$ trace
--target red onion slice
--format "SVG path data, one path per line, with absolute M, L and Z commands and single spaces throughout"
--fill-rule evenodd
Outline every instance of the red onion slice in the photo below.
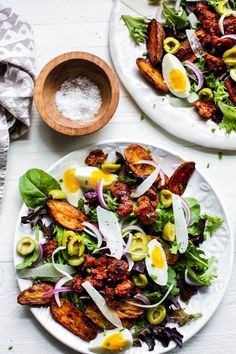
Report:
M 157 163 L 157 162 L 149 160 L 140 160 L 134 164 L 145 164 L 150 165 L 156 168 L 159 168 L 159 171 L 161 179 L 161 184 L 162 186 L 165 185 L 165 179 L 164 172 L 160 165 L 160 164 Z
M 97 238 L 98 244 L 97 242 L 97 247 L 100 248 L 102 244 L 103 240 L 102 234 L 100 232 L 97 228 L 97 227 L 92 224 L 93 223 L 87 222 L 83 222 L 82 224 L 87 228 L 91 230 L 92 230 L 92 232 L 86 229 L 84 231 L 91 235 L 92 236 Z
M 196 34 L 196 31 L 193 29 L 189 29 L 191 30 L 186 30 L 186 34 L 192 50 L 198 59 L 204 55 L 204 50 Z
M 35 264 L 39 263 L 43 258 L 43 245 L 39 242 L 37 242 L 38 250 L 38 258 L 35 262 Z
M 129 225 L 131 226 L 127 226 L 122 229 L 122 233 L 124 233 L 128 231 L 132 231 L 132 230 L 140 232 L 144 234 L 146 234 L 142 228 L 138 226 L 134 225 Z
M 189 61 L 185 61 L 184 64 L 184 65 L 192 70 L 196 76 L 198 81 L 198 84 L 196 88 L 196 91 L 200 90 L 202 88 L 204 81 L 204 76 L 200 69 L 194 64 L 193 63 Z
M 229 35 L 225 35 L 220 38 L 229 38 L 235 40 L 236 40 L 236 34 L 227 34 Z
M 224 21 L 225 17 L 232 15 L 236 17 L 236 11 L 229 10 L 229 12 L 224 13 L 220 18 L 218 23 L 219 27 L 220 30 L 223 35 L 224 35 Z
M 72 287 L 70 286 L 64 286 L 66 287 L 56 288 L 55 288 L 46 292 L 42 294 L 42 296 L 46 296 L 51 295 L 57 293 L 63 292 L 67 292 L 72 291 Z
M 134 262 L 131 257 L 129 253 L 128 255 L 127 253 L 123 256 L 127 259 L 128 265 L 128 271 L 131 271 L 132 267 L 133 269 L 134 263 Z
M 62 246 L 61 246 L 57 248 L 53 251 L 52 256 L 52 263 L 54 267 L 57 271 L 58 273 L 64 275 L 62 276 L 67 277 L 67 281 L 72 279 L 72 276 L 70 275 L 65 271 L 64 271 L 59 267 L 60 265 L 55 262 L 55 255 L 60 251 L 66 249 L 66 247 Z M 64 284 L 59 285 L 61 286 L 57 286 L 60 287 Z
M 128 250 L 132 242 L 133 235 L 130 233 L 129 234 L 128 240 L 126 244 L 123 252 L 126 253 Z
M 182 198 L 181 197 L 181 201 L 185 216 L 186 220 L 187 227 L 188 225 L 189 227 L 190 222 L 192 217 L 190 208 L 187 202 Z
M 63 285 L 70 280 L 71 280 L 71 276 L 69 279 L 68 276 L 66 276 L 62 277 L 55 285 L 55 289 L 53 290 L 56 290 L 62 288 Z M 60 297 L 59 296 L 59 292 L 54 292 L 54 297 L 56 302 L 59 308 L 60 307 L 61 307 Z
M 196 282 L 191 280 L 188 276 L 188 271 L 187 269 L 185 270 L 184 279 L 186 283 L 187 284 L 191 286 L 202 286 Z
M 154 304 L 150 304 L 148 305 L 136 303 L 129 301 L 127 301 L 128 303 L 138 307 L 145 308 L 153 308 L 161 304 L 168 296 L 172 290 L 173 286 L 173 283 L 169 288 L 165 295 L 163 297 L 160 301 Z
M 106 209 L 109 209 L 105 201 L 103 193 L 104 180 L 103 178 L 99 180 L 98 185 L 98 196 L 99 202 L 102 207 Z
M 133 297 L 136 299 L 142 301 L 145 305 L 149 305 L 150 303 L 150 302 L 149 298 L 142 294 L 137 294 Z

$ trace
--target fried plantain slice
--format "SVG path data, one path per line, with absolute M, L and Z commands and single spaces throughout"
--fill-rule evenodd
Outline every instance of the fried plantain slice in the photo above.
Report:
M 20 293 L 17 298 L 17 302 L 22 305 L 37 306 L 44 306 L 49 305 L 52 299 L 53 299 L 53 295 L 42 296 L 42 294 L 46 292 L 54 289 L 54 287 L 48 284 L 40 283 L 42 284 L 34 284 Z
M 139 317 L 144 313 L 144 309 L 131 304 L 126 301 L 119 301 L 121 302 L 117 302 L 116 306 L 115 311 L 120 319 L 133 319 Z M 132 300 L 133 303 L 137 302 Z
M 175 171 L 169 180 L 168 186 L 167 188 L 172 192 L 178 195 L 182 195 L 183 194 L 192 175 L 195 169 L 195 163 L 191 161 L 192 162 L 185 162 L 180 165 Z
M 86 307 L 85 312 L 86 317 L 88 317 L 94 324 L 102 329 L 104 328 L 109 329 L 113 329 L 116 327 L 106 319 L 100 311 L 96 305 L 97 304 L 91 303 Z M 122 319 L 122 321 L 121 321 L 124 328 L 126 328 L 130 329 L 133 325 L 133 321 L 128 319 Z
M 138 58 L 136 61 L 136 63 L 142 75 L 158 89 L 164 92 L 165 93 L 167 93 L 169 90 L 166 84 L 165 83 L 163 78 L 159 70 L 152 65 L 147 59 L 142 58 Z
M 124 154 L 127 161 L 131 170 L 137 175 L 141 175 L 141 176 L 145 175 L 149 175 L 154 171 L 154 167 L 149 165 L 143 164 L 139 164 L 135 165 L 135 163 L 141 160 L 148 160 L 152 161 L 152 159 L 148 152 L 145 148 L 140 145 L 136 144 L 131 144 L 125 149 Z
M 160 63 L 163 55 L 163 42 L 165 37 L 165 33 L 163 28 L 161 24 L 153 18 L 149 23 L 148 25 L 146 46 L 147 46 L 148 57 L 152 65 L 155 66 L 159 63 Z
M 187 60 L 191 62 L 193 62 L 197 60 L 197 58 L 192 49 L 190 43 L 188 39 L 186 39 L 181 45 L 179 49 L 175 54 L 178 59 L 182 62 L 186 61 Z M 203 30 L 199 30 L 195 33 L 199 40 L 202 36 L 205 37 L 205 34 Z
M 56 321 L 72 333 L 86 341 L 89 341 L 95 338 L 97 334 L 96 330 L 93 328 L 85 316 L 73 305 L 69 302 L 63 299 L 60 299 L 61 307 L 58 307 L 54 299 L 51 303 L 50 308 L 53 319 Z
M 66 201 L 54 200 L 50 199 L 47 203 L 48 212 L 55 221 L 55 222 L 64 227 L 70 230 L 77 231 L 82 231 L 84 227 L 83 228 L 82 222 L 86 221 L 87 217 L 79 210 L 74 207 L 67 202 Z

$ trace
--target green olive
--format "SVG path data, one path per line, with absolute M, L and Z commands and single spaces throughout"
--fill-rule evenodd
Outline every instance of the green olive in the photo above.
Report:
M 179 50 L 180 46 L 180 42 L 176 39 L 173 37 L 169 37 L 165 38 L 165 39 L 163 43 L 164 44 L 164 48 L 167 53 L 174 54 Z
M 119 164 L 112 163 L 106 162 L 101 165 L 101 169 L 105 172 L 110 172 L 108 173 L 115 172 L 121 168 L 121 165 Z
M 236 66 L 236 48 L 234 47 L 235 48 L 228 49 L 223 55 L 223 59 L 226 65 L 231 66 Z
M 64 233 L 62 239 L 62 246 L 66 247 L 68 243 L 71 238 L 76 236 L 76 233 L 73 231 L 64 231 Z
M 68 253 L 71 256 L 80 256 L 84 253 L 85 247 L 85 246 L 82 242 L 82 237 L 78 235 L 74 236 L 69 240 L 67 247 Z
M 169 208 L 172 204 L 172 192 L 166 189 L 163 189 L 160 193 L 159 195 L 161 204 L 166 208 Z
M 213 100 L 214 95 L 213 94 L 212 90 L 209 88 L 204 88 L 198 92 L 199 99 L 202 101 L 207 102 Z
M 54 199 L 66 199 L 66 194 L 61 190 L 51 190 L 48 194 L 48 196 L 53 198 Z
M 129 246 L 129 251 L 132 252 L 131 257 L 133 261 L 139 261 L 143 259 L 147 256 L 148 250 L 148 246 L 146 244 L 142 243 L 131 243 L 130 248 Z
M 139 232 L 135 234 L 134 235 L 132 239 L 132 244 L 142 243 L 147 244 L 148 244 L 148 239 L 147 235 L 140 232 Z
M 138 275 L 134 275 L 133 278 L 132 276 L 134 284 L 138 287 L 143 288 L 144 288 L 148 285 L 148 281 L 146 276 L 143 274 L 136 274 Z
M 26 236 L 22 238 L 18 241 L 18 242 L 16 247 L 17 251 L 20 255 L 25 256 L 31 254 L 34 250 L 36 246 L 36 244 L 35 240 L 30 237 Z
M 221 0 L 217 6 L 216 9 L 216 11 L 220 16 L 223 15 L 229 16 L 230 15 L 232 10 L 230 12 L 230 10 L 227 6 L 228 0 Z
M 76 256 L 72 256 L 68 259 L 68 263 L 72 266 L 78 266 L 82 264 L 84 262 L 85 258 L 86 257 L 82 256 L 81 257 L 74 255 Z
M 175 233 L 175 228 L 174 223 L 173 225 L 170 221 L 166 223 L 163 229 L 162 234 L 163 239 L 165 239 L 167 241 L 173 242 L 175 239 L 176 238 Z
M 147 313 L 147 318 L 148 322 L 152 325 L 157 325 L 159 324 L 165 319 L 166 315 L 166 310 L 164 306 L 163 305 L 159 305 L 153 308 L 150 308 Z

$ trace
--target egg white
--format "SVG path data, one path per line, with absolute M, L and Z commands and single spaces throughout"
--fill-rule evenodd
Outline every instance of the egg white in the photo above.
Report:
M 76 169 L 75 174 L 76 178 L 81 185 L 82 188 L 96 188 L 99 181 L 100 177 L 99 176 L 96 182 L 97 182 L 95 185 L 94 182 L 93 173 L 97 173 L 98 177 L 101 173 L 101 178 L 104 174 L 104 188 L 109 186 L 116 181 L 116 175 L 109 173 L 103 174 L 105 173 L 103 171 L 96 167 L 88 166 L 84 166 L 86 167 L 80 167 Z M 109 180 L 110 181 L 106 180 L 106 175 Z
M 145 259 L 146 268 L 149 275 L 153 280 L 153 281 L 159 285 L 164 286 L 167 284 L 168 278 L 168 266 L 167 264 L 165 252 L 160 242 L 159 242 L 155 239 L 154 239 L 149 242 L 148 247 L 148 255 Z M 162 258 L 164 262 L 164 264 L 163 268 L 160 268 L 155 265 L 154 264 L 152 258 L 152 253 L 155 247 L 158 247 L 161 253 Z
M 133 343 L 133 338 L 131 332 L 127 329 L 123 328 L 121 329 L 107 330 L 105 336 L 104 333 L 99 333 L 95 339 L 91 341 L 90 340 L 89 349 L 91 351 L 97 353 L 105 354 L 110 353 L 117 353 L 128 349 L 132 347 Z M 117 333 L 121 334 L 123 337 L 123 345 L 121 350 L 112 350 L 112 342 L 110 346 L 111 349 L 109 349 L 109 345 L 107 348 L 102 347 L 103 343 L 107 341 L 109 344 L 110 340 L 109 337 L 114 334 L 118 334 Z

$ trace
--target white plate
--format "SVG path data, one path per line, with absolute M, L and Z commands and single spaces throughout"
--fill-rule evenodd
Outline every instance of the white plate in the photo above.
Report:
M 204 177 L 197 171 L 195 171 L 183 196 L 194 196 L 200 201 L 202 208 L 202 213 L 206 212 L 211 215 L 220 215 L 224 218 L 224 222 L 214 235 L 214 237 L 210 238 L 203 244 L 203 248 L 208 256 L 215 255 L 219 261 L 218 264 L 218 276 L 211 287 L 207 287 L 192 298 L 186 309 L 191 313 L 203 312 L 203 316 L 190 324 L 180 328 L 180 332 L 184 335 L 184 341 L 186 341 L 202 328 L 213 314 L 224 295 L 230 275 L 233 257 L 233 238 L 225 211 L 219 199 L 214 191 Z M 44 328 L 59 340 L 68 346 L 82 353 L 91 354 L 88 348 L 88 344 L 65 329 L 51 318 L 49 308 L 32 308 L 31 311 Z M 97 147 L 102 148 L 105 152 L 118 151 L 122 153 L 125 147 L 132 142 L 105 142 L 103 143 L 89 146 L 78 151 L 73 152 L 61 159 L 48 169 L 48 172 L 57 179 L 61 178 L 63 167 L 69 162 L 76 161 L 82 165 L 89 151 Z M 176 168 L 183 160 L 174 154 L 158 147 L 141 144 L 144 146 L 151 148 L 153 157 L 160 162 L 166 174 L 170 176 Z M 16 227 L 14 245 L 14 263 L 15 265 L 21 261 L 15 250 L 17 241 L 24 235 L 28 235 L 32 234 L 30 226 L 20 224 L 20 217 L 27 214 L 27 208 L 24 204 L 21 209 Z M 133 348 L 125 353 L 130 354 L 144 354 L 150 353 L 145 343 L 142 348 Z M 163 348 L 158 341 L 155 349 L 155 353 L 165 353 L 175 347 L 175 343 L 171 342 L 168 348 Z M 27 280 L 18 279 L 19 287 L 22 290 L 30 286 L 31 282 Z
M 142 111 L 163 129 L 177 137 L 202 146 L 220 149 L 232 150 L 236 150 L 236 133 L 226 134 L 224 130 L 219 128 L 212 120 L 206 121 L 200 118 L 198 114 L 193 107 L 189 108 L 178 107 L 174 107 L 170 104 L 168 95 L 160 95 L 154 87 L 140 74 L 136 65 L 136 58 L 142 57 L 142 53 L 147 51 L 145 45 L 136 46 L 131 39 L 127 28 L 121 18 L 122 15 L 130 15 L 136 17 L 141 16 L 135 12 L 118 0 L 115 0 L 111 16 L 110 25 L 109 44 L 112 60 L 118 75 L 124 85 Z M 154 18 L 156 10 L 156 6 L 149 6 Z M 143 2 L 147 3 L 147 0 L 138 0 Z M 211 128 L 216 128 L 214 134 Z M 150 10 L 146 15 L 150 17 Z

